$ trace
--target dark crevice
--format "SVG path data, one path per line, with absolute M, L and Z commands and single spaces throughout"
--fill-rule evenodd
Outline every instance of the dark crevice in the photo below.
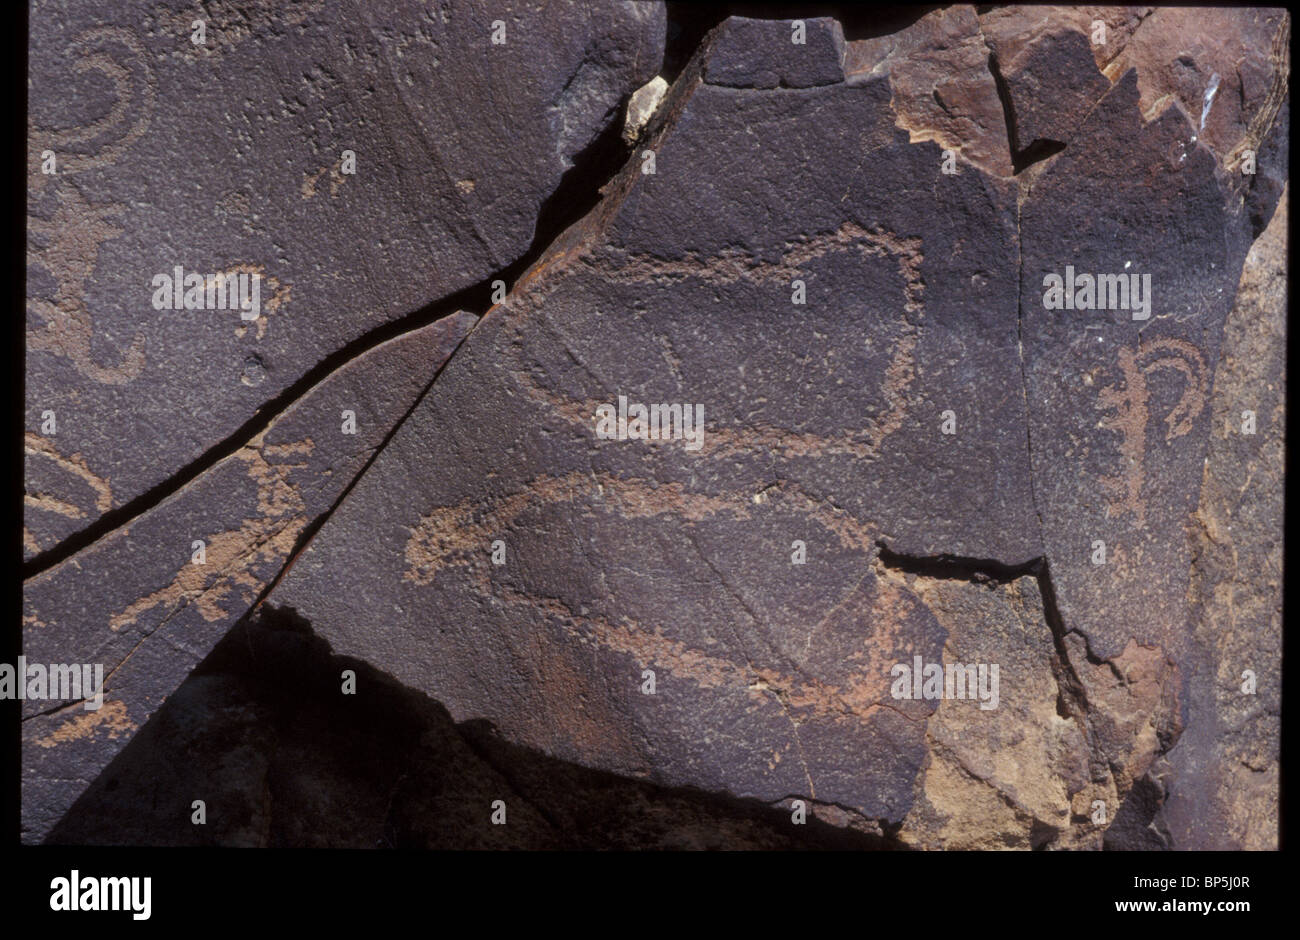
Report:
M 1084 686 L 1075 668 L 1066 644 L 1067 629 L 1060 611 L 1057 595 L 1048 564 L 1044 559 L 1037 574 L 1045 621 L 1052 636 L 1055 652 L 1052 668 L 1058 690 L 1056 708 L 1059 716 L 1077 718 L 1088 739 L 1091 752 L 1096 760 L 1097 753 L 1089 713 L 1090 706 Z M 1085 655 L 1092 663 L 1101 663 L 1091 652 L 1084 636 Z
M 1060 834 L 1059 830 L 1050 824 L 1036 818 L 1031 825 L 1029 836 L 1029 843 L 1032 851 L 1042 851 L 1050 849 L 1052 845 L 1058 838 Z
M 1013 162 L 1014 172 L 1018 174 L 1022 170 L 1035 163 L 1041 162 L 1063 151 L 1066 147 L 1066 143 L 1059 141 L 1043 138 L 1038 138 L 1023 150 L 1013 155 Z
M 1153 774 L 1149 773 L 1136 781 L 1122 802 L 1103 838 L 1103 851 L 1162 851 L 1172 849 L 1172 839 L 1163 821 L 1162 812 L 1167 795 L 1163 785 Z
M 255 610 L 276 587 L 320 530 L 347 498 L 388 444 L 424 399 L 464 342 L 464 338 L 446 358 L 403 415 L 395 422 L 364 463 L 328 508 L 304 528 L 275 576 L 259 594 L 250 609 Z
M 1066 627 L 1049 566 L 1045 556 L 1017 565 L 1008 565 L 999 561 L 947 555 L 927 556 L 907 556 L 889 550 L 883 542 L 878 542 L 880 561 L 888 567 L 905 573 L 946 580 L 957 580 L 988 586 L 1007 583 L 1023 576 L 1033 576 L 1037 583 L 1042 603 L 1043 618 L 1053 641 L 1054 651 L 1050 665 L 1057 688 L 1056 712 L 1061 718 L 1075 719 L 1087 742 L 1093 779 L 1101 779 L 1106 773 L 1115 779 L 1121 771 L 1107 756 L 1107 747 L 1092 724 L 1092 707 L 1067 645 L 1067 637 L 1072 633 L 1082 639 L 1082 656 L 1089 664 L 1108 668 L 1122 686 L 1126 679 L 1112 660 L 1100 658 L 1093 650 L 1086 634 Z M 1168 753 L 1180 736 L 1179 730 L 1162 721 L 1157 729 L 1158 743 L 1157 756 Z M 1155 810 L 1146 813 L 1149 791 L 1135 794 L 1135 807 L 1143 806 L 1141 814 L 1148 823 Z M 1030 839 L 1033 849 L 1050 848 L 1050 839 L 1035 845 L 1035 833 L 1031 832 Z M 1157 840 L 1169 841 L 1167 833 L 1161 833 L 1153 823 L 1150 829 Z
M 678 2 L 667 2 L 667 24 L 664 61 L 660 74 L 670 86 L 676 81 L 701 47 L 708 33 L 728 16 L 728 8 L 724 5 Z
M 1042 556 L 1018 565 L 1009 565 L 996 560 L 971 558 L 944 554 L 933 556 L 907 556 L 892 551 L 882 542 L 878 542 L 880 561 L 887 567 L 906 573 L 937 579 L 966 581 L 974 584 L 991 585 L 1005 584 L 1027 576 L 1035 577 L 1042 602 L 1044 620 L 1052 637 L 1055 650 L 1052 669 L 1058 688 L 1057 711 L 1060 716 L 1077 718 L 1085 729 L 1089 729 L 1088 714 L 1089 705 L 1083 684 L 1074 668 L 1066 644 L 1067 629 L 1060 610 L 1048 563 Z M 1085 656 L 1094 664 L 1104 663 L 1089 650 L 1085 636 Z
M 876 38 L 901 32 L 936 10 L 942 9 L 944 5 L 889 5 L 845 4 L 833 14 L 840 20 L 846 42 Z
M 375 328 L 325 358 L 277 395 L 265 403 L 236 430 L 162 482 L 146 490 L 122 505 L 106 512 L 89 525 L 25 562 L 21 569 L 22 580 L 27 580 L 55 566 L 152 509 L 246 445 L 286 411 L 331 375 L 385 342 L 421 328 L 463 309 L 482 308 L 481 299 L 490 296 L 490 282 L 484 282 L 456 293 L 421 310 Z
M 1016 124 L 1014 105 L 1007 83 L 1000 69 L 996 54 L 990 52 L 987 62 L 988 69 L 994 79 L 995 87 L 1003 109 L 1008 141 L 1014 166 L 1016 154 L 1019 150 L 1018 134 Z
M 890 549 L 884 541 L 878 541 L 879 557 L 882 563 L 888 567 L 907 573 L 938 579 L 971 581 L 977 583 L 1009 583 L 1027 575 L 1036 576 L 1042 565 L 1042 558 L 1036 558 L 1019 565 L 1009 565 L 993 559 L 979 559 L 948 554 L 928 556 L 914 556 L 897 553 Z
M 517 278 L 537 262 L 560 234 L 587 215 L 601 200 L 604 188 L 624 166 L 632 151 L 622 140 L 623 119 L 626 98 L 620 102 L 606 128 L 572 158 L 572 165 L 563 175 L 555 190 L 541 204 L 535 226 L 532 242 L 523 256 L 491 279 L 502 279 L 511 287 Z M 486 292 L 483 304 L 472 309 L 485 312 L 491 306 Z

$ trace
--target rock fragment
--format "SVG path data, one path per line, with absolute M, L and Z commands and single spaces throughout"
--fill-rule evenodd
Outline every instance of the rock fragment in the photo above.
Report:
M 987 37 L 1012 112 L 1008 124 L 1013 134 L 1012 147 L 1017 154 L 1037 144 L 1068 142 L 1078 125 L 1110 88 L 1110 81 L 1096 68 L 1088 37 L 1062 23 L 1058 32 L 1035 36 L 1033 42 L 1024 42 L 1025 36 L 1018 30 L 1003 38 Z
M 1278 846 L 1284 489 L 1283 458 L 1286 424 L 1287 199 L 1282 203 L 1246 258 L 1235 305 L 1226 323 L 1221 364 L 1214 382 L 1207 460 L 1194 529 L 1196 550 L 1192 584 L 1197 604 L 1195 636 L 1205 655 L 1196 662 L 1195 684 L 1208 693 L 1197 698 L 1185 733 L 1171 752 L 1163 783 L 1168 791 L 1162 819 L 1174 842 L 1227 850 L 1272 850 Z
M 990 51 L 973 6 L 957 5 L 929 12 L 900 32 L 847 42 L 844 73 L 850 82 L 862 81 L 871 75 L 888 74 L 898 123 L 909 131 L 912 141 L 930 140 L 960 153 L 964 160 L 995 176 L 1010 176 L 1013 171 L 1007 119 L 993 73 L 989 69 Z
M 623 141 L 630 146 L 636 141 L 663 99 L 668 87 L 667 83 L 662 76 L 657 76 L 632 94 L 628 102 L 623 133 Z
M 1194 136 L 1213 153 L 1223 169 L 1237 173 L 1235 191 L 1245 188 L 1239 172 L 1247 151 L 1261 151 L 1278 125 L 1278 113 L 1285 99 L 1289 72 L 1290 14 L 1283 9 L 1003 6 L 980 13 L 980 27 L 1004 80 L 1018 150 L 1028 149 L 1037 139 L 1065 143 L 1113 83 L 1135 68 L 1142 116 L 1149 122 L 1169 107 L 1178 107 L 1194 125 Z M 1278 178 L 1267 198 L 1270 208 L 1275 203 L 1282 184 Z

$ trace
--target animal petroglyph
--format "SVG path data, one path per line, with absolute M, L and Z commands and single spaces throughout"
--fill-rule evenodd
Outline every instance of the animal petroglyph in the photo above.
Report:
M 112 492 L 108 481 L 91 471 L 79 453 L 66 457 L 59 453 L 51 440 L 31 432 L 25 434 L 24 449 L 26 455 L 51 461 L 61 470 L 83 481 L 94 494 L 94 510 L 102 514 L 112 508 Z M 79 506 L 75 501 L 45 493 L 27 490 L 24 495 L 24 503 L 26 507 L 55 513 L 66 518 L 81 519 L 86 517 L 90 507 Z M 24 531 L 24 544 L 26 549 L 34 553 L 40 551 L 41 547 L 34 535 L 25 526 Z
M 168 585 L 132 603 L 109 620 L 114 632 L 135 623 L 144 612 L 162 605 L 174 611 L 193 601 L 206 621 L 213 622 L 229 616 L 222 605 L 232 591 L 242 588 L 250 599 L 265 583 L 252 569 L 260 562 L 276 563 L 287 556 L 308 521 L 305 502 L 297 487 L 286 479 L 289 470 L 307 465 L 287 462 L 288 457 L 310 454 L 315 447 L 310 440 L 281 445 L 250 444 L 234 456 L 248 465 L 248 476 L 256 484 L 258 516 L 244 520 L 238 529 L 213 534 L 206 539 L 206 563 L 198 566 L 187 561 Z
M 43 748 L 49 748 L 95 735 L 102 731 L 113 739 L 128 737 L 138 729 L 137 724 L 128 717 L 126 704 L 121 701 L 109 701 L 102 708 L 89 712 L 76 712 L 74 716 L 44 737 L 37 739 L 36 744 Z
M 665 483 L 642 479 L 624 479 L 608 473 L 588 474 L 575 472 L 562 477 L 544 476 L 535 479 L 522 491 L 492 500 L 467 499 L 455 505 L 436 508 L 422 517 L 406 542 L 404 580 L 423 586 L 432 583 L 437 573 L 445 568 L 471 563 L 496 534 L 504 530 L 529 508 L 552 504 L 576 505 L 581 502 L 599 505 L 625 519 L 671 516 L 691 523 L 726 514 L 737 519 L 749 519 L 754 511 L 754 497 L 748 492 L 719 496 L 694 492 L 679 483 Z M 810 495 L 797 485 L 784 480 L 764 491 L 760 504 L 778 493 L 831 532 L 844 547 L 867 553 L 874 551 L 877 529 Z
M 777 263 L 763 262 L 743 251 L 728 249 L 711 256 L 691 255 L 676 261 L 611 251 L 582 256 L 582 264 L 609 282 L 639 282 L 662 278 L 695 278 L 711 283 L 781 284 L 805 275 L 808 264 L 831 252 L 852 252 L 864 257 L 893 259 L 902 279 L 905 318 L 897 318 L 880 389 L 884 407 L 857 427 L 827 434 L 802 431 L 750 420 L 740 427 L 711 427 L 696 458 L 721 467 L 740 454 L 764 453 L 777 460 L 777 481 L 720 494 L 699 490 L 688 484 L 627 477 L 608 472 L 541 475 L 516 492 L 486 497 L 475 496 L 426 512 L 412 529 L 405 548 L 405 581 L 427 587 L 448 569 L 462 569 L 481 591 L 494 590 L 505 603 L 532 610 L 559 624 L 571 640 L 652 662 L 705 688 L 741 690 L 760 700 L 773 695 L 794 727 L 811 718 L 865 720 L 879 708 L 890 708 L 887 671 L 866 663 L 897 636 L 897 619 L 914 606 L 902 602 L 892 586 L 879 585 L 866 566 L 876 553 L 880 524 L 855 517 L 824 498 L 811 495 L 780 470 L 780 462 L 840 456 L 872 460 L 885 439 L 902 427 L 916 375 L 915 358 L 924 297 L 920 239 L 902 238 L 847 222 L 833 232 L 790 240 Z M 731 660 L 666 635 L 664 630 L 572 611 L 560 601 L 492 583 L 486 547 L 527 513 L 561 505 L 566 513 L 608 513 L 614 519 L 674 519 L 689 530 L 702 521 L 723 518 L 748 521 L 776 504 L 822 526 L 842 548 L 860 554 L 865 568 L 844 597 L 836 598 L 812 630 L 814 634 L 832 618 L 854 617 L 871 624 L 857 651 L 845 654 L 858 672 L 844 681 L 804 675 L 796 662 L 778 669 L 759 665 L 743 646 L 758 636 L 750 631 L 736 631 Z M 526 397 L 593 441 L 598 400 L 571 397 L 544 386 L 512 347 L 510 376 Z M 507 305 L 517 315 L 534 312 L 554 288 L 541 280 L 518 292 Z
M 106 241 L 124 233 L 115 223 L 123 218 L 125 207 L 118 205 L 91 205 L 72 184 L 64 184 L 57 192 L 57 209 L 50 219 L 28 217 L 28 234 L 45 242 L 32 249 L 27 263 L 50 272 L 57 284 L 53 302 L 39 298 L 28 298 L 27 310 L 42 319 L 44 328 L 27 330 L 28 348 L 67 358 L 84 375 L 97 382 L 113 385 L 128 383 L 139 375 L 144 365 L 144 336 L 138 333 L 116 366 L 102 366 L 92 358 L 91 343 L 95 333 L 93 319 L 87 305 L 87 286 L 96 269 L 100 246 Z
M 786 283 L 804 275 L 804 268 L 812 261 L 833 251 L 856 251 L 865 256 L 894 258 L 904 285 L 904 311 L 917 318 L 924 313 L 924 285 L 919 271 L 923 257 L 921 240 L 867 229 L 848 221 L 831 233 L 792 240 L 778 263 L 764 263 L 745 252 L 730 248 L 708 257 L 692 255 L 677 261 L 607 250 L 597 257 L 585 256 L 581 260 L 607 280 L 641 282 L 658 278 L 697 278 L 716 285 L 744 280 L 759 283 Z M 918 328 L 916 323 L 899 319 L 881 389 L 885 407 L 882 414 L 865 419 L 862 427 L 827 436 L 752 422 L 741 428 L 711 427 L 704 439 L 702 455 L 717 458 L 762 451 L 782 458 L 850 456 L 865 460 L 873 458 L 886 438 L 901 428 L 907 412 L 908 393 L 914 383 Z M 539 385 L 525 368 L 514 368 L 513 377 L 529 398 L 545 406 L 577 428 L 591 430 L 600 401 L 593 399 L 580 401 L 564 397 Z M 547 288 L 528 288 L 518 309 L 536 304 Z
M 1126 465 L 1120 474 L 1102 479 L 1103 486 L 1113 495 L 1107 514 L 1115 518 L 1129 511 L 1136 517 L 1138 528 L 1145 525 L 1146 507 L 1141 495 L 1145 474 L 1150 392 L 1147 377 L 1159 371 L 1172 371 L 1182 374 L 1185 384 L 1183 394 L 1165 418 L 1167 444 L 1187 434 L 1205 407 L 1209 388 L 1209 378 L 1204 357 L 1196 347 L 1183 340 L 1163 338 L 1136 349 L 1121 347 L 1117 356 L 1122 381 L 1099 390 L 1097 410 L 1115 412 L 1101 419 L 1098 426 L 1121 434 L 1119 449 Z
M 897 711 L 889 696 L 887 662 L 900 636 L 897 622 L 920 604 L 908 591 L 902 598 L 896 586 L 875 580 L 867 568 L 844 597 L 836 600 L 818 626 L 837 616 L 860 620 L 873 626 L 845 656 L 852 669 L 842 682 L 806 674 L 797 662 L 784 667 L 759 664 L 744 646 L 747 634 L 736 632 L 731 656 L 699 648 L 670 635 L 672 631 L 640 624 L 625 615 L 615 618 L 574 610 L 558 598 L 537 596 L 503 584 L 491 586 L 486 546 L 528 510 L 556 504 L 597 508 L 623 519 L 669 517 L 690 525 L 713 518 L 749 519 L 775 500 L 824 526 L 844 547 L 863 553 L 864 566 L 875 551 L 875 528 L 785 482 L 770 487 L 758 501 L 749 492 L 718 496 L 693 492 L 680 484 L 576 472 L 560 477 L 539 477 L 522 490 L 485 503 L 472 498 L 425 514 L 406 541 L 404 581 L 430 586 L 439 573 L 450 568 L 469 568 L 478 589 L 520 609 L 529 609 L 555 623 L 574 643 L 630 656 L 707 690 L 744 691 L 758 706 L 771 695 L 797 729 L 802 722 L 815 719 L 867 721 L 881 708 Z M 737 615 L 754 619 L 742 606 Z
M 264 265 L 256 264 L 239 264 L 211 276 L 207 281 L 213 281 L 220 277 L 231 278 L 244 274 L 259 278 L 265 285 L 264 289 L 270 296 L 261 303 L 261 313 L 256 321 L 256 339 L 260 340 L 264 338 L 267 327 L 269 314 L 278 312 L 291 298 L 292 284 L 282 284 L 276 277 L 268 276 Z M 235 331 L 236 338 L 244 338 L 249 328 L 249 324 L 241 320 Z
M 641 253 L 628 253 L 607 249 L 596 259 L 586 260 L 612 281 L 644 281 L 659 278 L 697 278 L 712 284 L 728 284 L 744 280 L 760 283 L 788 282 L 804 275 L 809 263 L 833 251 L 857 251 L 864 256 L 891 257 L 897 262 L 905 285 L 905 310 L 914 314 L 922 312 L 924 285 L 919 272 L 923 257 L 921 239 L 900 237 L 888 232 L 868 230 L 853 222 L 846 222 L 833 232 L 792 240 L 778 263 L 764 263 L 743 250 L 727 248 L 710 257 L 689 253 L 681 260 L 669 260 Z

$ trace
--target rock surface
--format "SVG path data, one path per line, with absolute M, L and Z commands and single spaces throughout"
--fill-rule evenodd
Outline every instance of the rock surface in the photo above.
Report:
M 952 6 L 872 29 L 866 18 L 722 19 L 702 37 L 656 106 L 625 107 L 629 95 L 685 51 L 663 48 L 664 10 L 624 3 L 578 31 L 526 4 L 504 15 L 505 46 L 490 46 L 491 18 L 423 17 L 412 6 L 315 31 L 316 19 L 245 18 L 250 43 L 341 43 L 358 75 L 383 62 L 401 108 L 362 124 L 375 139 L 415 128 L 403 175 L 368 207 L 361 271 L 411 212 L 444 226 L 398 298 L 365 280 L 366 308 L 274 376 L 266 358 L 244 360 L 242 385 L 284 389 L 329 352 L 347 362 L 260 435 L 152 508 L 27 582 L 28 658 L 104 661 L 112 675 L 104 710 L 30 708 L 24 727 L 26 840 L 340 846 L 1160 849 L 1276 847 L 1280 684 L 1289 15 L 1282 11 Z M 28 528 L 35 553 L 122 500 L 92 441 L 62 435 L 57 445 L 29 434 L 29 505 L 65 527 Z M 464 290 L 520 258 L 563 166 L 626 110 L 631 151 L 590 212 L 548 244 L 499 298 Z M 472 296 L 482 305 L 346 359 L 356 328 Z M 352 448 L 330 453 L 342 395 L 376 396 Z M 226 398 L 208 404 L 234 425 L 187 425 L 187 454 L 200 453 L 247 417 Z M 238 52 L 186 49 L 166 61 L 192 78 Z M 190 532 L 209 532 L 210 573 L 191 575 Z M 34 367 L 59 395 L 79 393 L 43 356 Z M 187 825 L 192 800 L 208 801 L 211 828 Z M 671 423 L 660 439 L 636 433 L 648 413 Z M 339 288 L 305 278 L 323 310 Z M 493 800 L 509 803 L 510 826 L 490 824 Z M 366 96 L 329 70 L 349 107 Z M 42 198 L 83 191 L 51 177 Z M 520 186 L 491 190 L 492 173 L 513 173 Z M 325 198 L 327 166 L 303 200 Z M 342 133 L 315 127 L 323 153 Z M 176 31 L 155 16 L 148 37 Z
M 816 808 L 835 823 L 811 817 L 807 826 L 792 828 L 787 810 L 690 790 L 670 790 L 569 764 L 510 744 L 481 723 L 454 724 L 443 707 L 356 661 L 337 659 L 301 620 L 264 606 L 257 617 L 236 627 L 148 723 L 50 835 L 50 843 L 468 849 L 883 849 L 899 847 L 880 832 L 844 827 L 832 807 Z M 356 670 L 364 696 L 340 697 L 336 679 L 344 667 Z M 487 824 L 495 800 L 505 802 L 508 826 Z M 205 802 L 206 822 L 202 827 L 188 824 L 197 798 Z
M 1009 177 L 1013 171 L 1012 149 L 1008 140 L 1009 123 L 990 64 L 990 48 L 973 7 L 957 5 L 930 12 L 903 30 L 875 37 L 849 41 L 843 71 L 850 82 L 862 81 L 872 75 L 888 74 L 898 124 L 909 130 L 911 141 L 933 140 L 945 149 L 950 148 L 987 173 Z
M 383 4 L 312 0 L 281 10 L 264 0 L 209 4 L 200 15 L 151 0 L 134 0 L 105 9 L 100 4 L 40 2 L 32 10 L 28 199 L 27 403 L 32 430 L 53 411 L 58 437 L 28 453 L 25 554 L 38 556 L 172 476 L 239 428 L 329 355 L 379 327 L 487 279 L 520 259 L 531 245 L 539 212 L 579 153 L 619 120 L 627 96 L 658 73 L 666 21 L 661 3 L 602 3 L 596 9 L 523 0 L 506 3 L 394 2 Z M 207 281 L 222 273 L 259 276 L 259 313 L 251 322 L 232 309 L 155 309 L 155 278 L 176 268 Z M 203 44 L 195 43 L 195 22 L 204 22 Z M 55 173 L 42 172 L 49 152 Z
M 1270 224 L 1247 255 L 1235 305 L 1225 328 L 1224 354 L 1213 386 L 1209 447 L 1196 522 L 1192 584 L 1198 605 L 1193 637 L 1203 652 L 1195 679 L 1215 692 L 1201 699 L 1180 742 L 1170 753 L 1165 783 L 1170 791 L 1163 819 L 1174 841 L 1220 849 L 1269 849 L 1276 848 L 1280 761 L 1282 603 L 1286 373 L 1286 292 L 1288 202 L 1285 194 Z M 1254 691 L 1245 691 L 1253 675 Z
M 76 702 L 52 707 L 48 700 L 23 703 L 23 837 L 40 840 L 84 789 L 282 571 L 301 543 L 330 511 L 427 388 L 437 370 L 472 328 L 476 318 L 461 312 L 377 347 L 312 389 L 252 441 L 149 512 L 25 585 L 23 654 L 33 663 L 93 663 L 102 666 L 104 700 L 96 711 Z
M 599 209 L 486 318 L 429 398 L 276 592 L 339 651 L 371 662 L 447 705 L 456 720 L 487 718 L 509 738 L 566 759 L 672 785 L 692 785 L 770 801 L 800 792 L 895 828 L 919 813 L 917 843 L 1101 845 L 1091 817 L 1094 798 L 1115 811 L 1180 732 L 1201 691 L 1185 673 L 1198 654 L 1188 593 L 1193 553 L 1186 526 L 1197 502 L 1209 424 L 1208 394 L 1252 223 L 1179 109 L 1144 122 L 1134 72 L 1083 86 L 1101 92 L 1059 156 L 1014 187 L 972 172 L 941 178 L 944 189 L 910 190 L 908 181 L 935 174 L 940 148 L 900 131 L 891 104 L 892 73 L 802 90 L 720 89 L 709 81 L 714 46 L 702 53 L 701 79 L 679 78 L 653 142 L 655 174 L 630 166 Z M 1026 605 L 1040 636 L 1034 653 L 1000 652 L 1008 685 L 1038 698 L 979 727 L 983 751 L 998 751 L 1001 736 L 1050 735 L 1039 749 L 1058 761 L 1020 785 L 986 767 L 975 777 L 998 791 L 1033 789 L 1008 826 L 934 823 L 955 807 L 950 783 L 918 810 L 918 771 L 938 760 L 933 704 L 890 702 L 889 667 L 914 655 L 938 661 L 946 631 L 910 584 L 883 584 L 874 568 L 881 544 L 901 557 L 966 559 L 1050 571 L 1051 607 Z M 631 402 L 703 402 L 707 428 L 702 446 L 598 440 L 593 418 L 621 395 Z M 1151 275 L 1150 312 L 1044 309 L 1043 276 L 1068 264 L 1081 271 Z M 365 618 L 377 614 L 395 643 L 378 661 Z M 988 661 L 997 617 L 973 613 Z M 1057 697 L 1071 725 L 1068 747 L 1052 737 Z M 733 174 L 711 175 L 704 169 L 717 151 L 733 154 Z M 475 407 L 493 420 L 468 430 L 451 418 Z M 819 183 L 856 164 L 842 191 Z M 789 563 L 796 538 L 809 548 L 807 565 Z M 644 669 L 657 673 L 656 694 L 641 694 Z M 796 280 L 806 281 L 807 304 L 791 303 Z M 394 518 L 388 531 L 348 520 Z M 504 564 L 491 562 L 494 540 L 504 544 Z
M 806 88 L 843 82 L 844 37 L 838 20 L 827 17 L 791 21 L 755 19 L 736 16 L 729 18 L 719 26 L 713 41 L 713 51 L 705 65 L 704 81 L 714 85 L 753 89 Z
M 905 816 L 924 753 L 925 701 L 899 705 L 889 698 L 889 666 L 918 654 L 933 662 L 942 652 L 943 632 L 913 595 L 881 584 L 869 568 L 882 538 L 904 551 L 1026 561 L 1036 555 L 1016 354 L 1014 197 L 969 173 L 951 178 L 952 193 L 903 206 L 889 194 L 939 165 L 935 145 L 913 146 L 895 125 L 884 77 L 861 85 L 767 92 L 686 81 L 669 101 L 671 127 L 658 131 L 654 176 L 631 167 L 578 245 L 562 250 L 485 319 L 439 380 L 439 395 L 425 402 L 277 591 L 339 654 L 361 656 L 446 705 L 456 721 L 486 717 L 507 737 L 561 758 L 673 786 L 687 785 L 770 801 L 798 792 L 895 824 Z M 702 403 L 707 431 L 701 445 L 596 440 L 590 416 L 622 395 L 632 402 Z M 829 192 L 823 180 L 868 149 L 874 151 L 871 169 Z M 941 436 L 942 411 L 961 407 L 962 435 Z M 706 171 L 720 148 L 739 162 L 724 176 Z M 793 280 L 806 281 L 807 304 L 791 304 Z M 808 564 L 791 565 L 793 541 L 806 544 Z M 472 409 L 487 419 L 472 427 L 451 418 Z M 656 672 L 655 695 L 638 690 L 646 669 Z M 505 542 L 505 565 L 489 559 L 497 539 Z M 359 517 L 392 521 L 363 529 Z

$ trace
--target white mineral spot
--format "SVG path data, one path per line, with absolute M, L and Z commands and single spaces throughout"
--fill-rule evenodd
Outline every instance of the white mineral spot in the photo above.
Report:
M 1206 120 L 1210 112 L 1215 95 L 1219 87 L 1220 77 L 1216 72 L 1211 77 L 1209 84 L 1205 93 L 1203 109 L 1200 120 L 1199 132 L 1203 132 Z
M 668 87 L 666 80 L 661 76 L 657 76 L 632 94 L 628 102 L 623 133 L 623 140 L 630 145 L 635 142 L 661 102 Z

